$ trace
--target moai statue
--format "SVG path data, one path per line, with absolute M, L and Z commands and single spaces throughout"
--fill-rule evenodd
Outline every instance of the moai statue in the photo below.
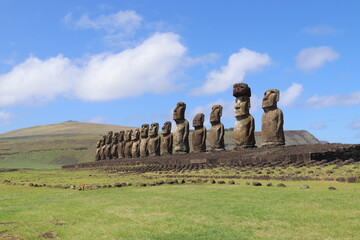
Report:
M 250 103 L 251 91 L 247 84 L 243 83 L 233 84 L 233 96 L 236 97 L 235 104 L 234 108 L 235 108 L 234 114 L 236 118 L 236 120 L 234 128 L 234 132 L 233 136 L 235 141 L 236 147 L 234 148 L 249 148 L 256 147 L 255 137 L 254 133 L 255 127 L 255 122 L 253 116 L 249 112 L 251 105 Z
M 205 128 L 203 124 L 204 122 L 204 114 L 202 113 L 197 113 L 193 120 L 193 126 L 195 129 L 192 134 L 192 139 L 193 151 L 196 152 L 202 152 L 206 151 L 206 126 Z
M 96 147 L 96 153 L 95 160 L 97 161 L 101 160 L 101 156 L 100 154 L 102 146 L 102 139 L 98 141 Z
M 113 159 L 117 159 L 118 157 L 118 148 L 119 140 L 118 142 L 119 138 L 119 133 L 114 133 L 114 136 L 112 142 L 111 151 L 111 155 Z
M 124 151 L 125 147 L 125 143 L 124 139 L 125 131 L 121 130 L 120 132 L 119 130 L 118 141 L 118 143 L 119 141 L 117 150 L 118 154 L 118 158 L 120 159 L 125 158 Z
M 188 140 L 189 134 L 189 122 L 185 119 L 185 115 L 186 105 L 184 102 L 178 102 L 176 108 L 174 109 L 173 116 L 173 120 L 176 122 L 176 126 L 173 133 L 173 138 L 174 152 L 177 153 L 189 153 L 189 138 Z
M 99 152 L 100 156 L 100 160 L 105 160 L 106 158 L 105 154 L 106 144 L 106 137 L 108 136 L 104 135 L 102 138 L 100 153 Z
M 162 129 L 161 148 L 161 154 L 164 155 L 170 155 L 172 154 L 173 146 L 173 135 L 171 132 L 171 125 L 172 125 L 170 121 L 166 121 L 163 126 Z
M 158 134 L 159 123 L 152 123 L 150 129 L 149 134 L 150 138 L 148 142 L 148 146 L 149 156 L 159 156 L 160 154 L 160 137 Z
M 131 137 L 132 143 L 132 147 L 131 154 L 133 158 L 137 158 L 140 157 L 140 130 L 137 128 L 133 130 Z
M 283 118 L 283 114 L 281 110 L 277 108 L 277 103 L 279 100 L 280 91 L 276 89 L 273 89 L 265 91 L 262 103 L 262 107 L 264 111 L 262 118 L 262 147 L 270 146 L 285 145 L 285 140 L 283 128 L 284 119 Z
M 113 136 L 113 132 L 111 131 L 109 131 L 106 137 L 106 145 L 104 154 L 106 159 L 108 160 L 112 158 L 111 153 L 111 149 Z
M 216 151 L 218 151 L 225 150 L 224 137 L 224 126 L 221 122 L 221 119 L 223 107 L 220 105 L 214 105 L 211 112 L 210 117 L 210 122 L 212 126 L 211 127 L 209 131 L 209 140 L 211 148 L 211 150 Z
M 149 155 L 148 150 L 148 143 L 149 139 L 148 135 L 149 131 L 149 124 L 143 124 L 140 131 L 140 135 L 141 139 L 140 142 L 140 157 L 147 157 Z
M 132 156 L 132 145 L 133 143 L 131 139 L 132 134 L 132 130 L 128 130 L 125 132 L 124 139 L 124 157 L 127 158 L 131 158 Z

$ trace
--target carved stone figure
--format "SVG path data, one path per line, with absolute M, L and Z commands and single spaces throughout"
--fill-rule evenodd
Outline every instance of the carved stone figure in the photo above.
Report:
M 279 100 L 280 91 L 276 89 L 273 89 L 265 91 L 262 103 L 262 107 L 264 111 L 262 118 L 262 146 L 268 146 L 285 145 L 285 140 L 283 128 L 284 119 L 283 118 L 283 114 L 281 110 L 277 108 L 277 103 Z
M 149 156 L 159 156 L 160 154 L 160 137 L 158 134 L 159 123 L 152 123 L 150 129 L 149 134 L 150 138 L 148 142 L 148 146 Z
M 111 131 L 109 131 L 106 137 L 106 146 L 104 151 L 105 159 L 109 160 L 110 159 L 112 158 L 111 153 L 111 149 L 113 136 L 113 132 Z
M 174 152 L 177 153 L 188 153 L 189 151 L 189 122 L 185 119 L 185 115 L 186 105 L 184 102 L 178 102 L 176 107 L 174 110 L 173 115 L 173 119 L 176 123 L 176 126 L 173 133 L 173 137 L 174 143 L 173 141 Z
M 239 83 L 238 84 L 234 84 L 233 95 L 236 99 L 234 108 L 235 108 L 234 114 L 236 118 L 234 129 L 234 134 L 233 136 L 235 141 L 236 147 L 234 148 L 247 148 L 256 147 L 255 137 L 254 133 L 255 129 L 255 122 L 253 116 L 249 112 L 251 106 L 250 102 L 251 90 L 246 83 Z
M 137 128 L 133 130 L 131 137 L 132 143 L 132 147 L 131 154 L 133 158 L 136 158 L 140 157 L 140 132 L 138 128 Z
M 203 124 L 204 122 L 204 114 L 202 113 L 197 113 L 193 120 L 193 126 L 195 129 L 192 134 L 192 139 L 193 151 L 196 152 L 201 152 L 206 151 L 206 129 Z
M 173 135 L 171 132 L 171 125 L 172 125 L 170 121 L 166 121 L 163 126 L 162 129 L 161 148 L 161 154 L 164 155 L 171 155 L 173 150 Z
M 102 139 L 100 153 L 99 152 L 101 160 L 105 160 L 106 158 L 105 154 L 106 142 L 106 135 L 104 135 Z
M 111 150 L 111 155 L 113 159 L 117 159 L 118 157 L 118 147 L 119 141 L 118 143 L 119 133 L 114 133 L 114 136 L 112 141 Z
M 97 161 L 101 160 L 101 156 L 100 154 L 102 146 L 102 139 L 101 139 L 97 142 L 96 149 L 96 153 L 95 160 Z
M 119 141 L 117 150 L 118 154 L 118 158 L 123 159 L 121 158 L 125 158 L 124 151 L 125 147 L 125 143 L 124 139 L 125 131 L 121 130 L 122 131 L 119 131 L 118 141 Z
M 126 130 L 124 137 L 124 157 L 127 158 L 131 158 L 132 156 L 132 145 L 133 143 L 131 139 L 132 134 L 132 130 Z
M 143 124 L 141 128 L 140 133 L 141 138 L 140 141 L 140 157 L 147 157 L 149 155 L 148 150 L 148 143 L 149 139 L 148 135 L 149 131 L 149 124 Z
M 211 148 L 211 150 L 218 151 L 225 150 L 224 137 L 224 126 L 221 122 L 221 119 L 223 107 L 220 105 L 214 105 L 211 112 L 210 117 L 210 122 L 212 126 L 211 127 L 209 131 L 209 140 Z

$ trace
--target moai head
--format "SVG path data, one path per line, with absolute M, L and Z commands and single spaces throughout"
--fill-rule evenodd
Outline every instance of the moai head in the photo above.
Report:
M 106 135 L 103 135 L 102 140 L 102 144 L 101 142 L 102 146 L 106 145 L 106 141 L 107 137 Z
M 246 96 L 251 97 L 251 90 L 248 86 L 248 84 L 244 83 L 237 83 L 233 85 L 233 96 L 237 98 L 238 97 L 242 96 Z
M 150 131 L 149 132 L 149 136 L 152 137 L 156 137 L 158 136 L 158 132 L 159 124 L 157 123 L 151 123 Z
M 262 107 L 264 110 L 268 109 L 272 109 L 272 108 L 276 109 L 277 107 L 277 102 L 279 101 L 279 97 L 280 93 L 279 90 L 275 89 L 270 89 L 265 92 L 264 95 L 262 102 Z
M 141 135 L 141 138 L 148 138 L 149 128 L 149 124 L 142 124 L 141 129 L 141 133 L 140 131 Z
M 131 140 L 134 141 L 138 141 L 140 138 L 140 130 L 137 128 L 135 128 L 132 132 L 131 136 Z
M 173 115 L 173 119 L 175 122 L 180 121 L 185 119 L 185 115 L 186 105 L 184 102 L 178 102 L 176 108 L 174 110 Z
M 118 144 L 119 138 L 119 133 L 115 132 L 117 133 L 114 133 L 113 142 L 112 140 L 113 144 Z
M 132 132 L 131 128 L 130 130 L 126 130 L 124 137 L 124 140 L 127 142 L 131 141 Z
M 121 130 L 122 131 L 119 131 L 118 141 L 120 142 L 124 141 L 124 139 L 125 131 Z
M 222 114 L 223 107 L 220 105 L 214 105 L 212 108 L 212 110 L 210 116 L 210 123 L 215 124 L 220 123 Z
M 111 144 L 112 143 L 113 133 L 112 131 L 109 131 L 106 138 L 106 144 Z
M 162 135 L 165 136 L 166 136 L 171 133 L 171 127 L 172 125 L 170 121 L 166 121 L 163 126 L 162 129 Z
M 249 115 L 249 109 L 251 108 L 250 99 L 248 96 L 240 96 L 242 97 L 237 97 L 235 101 L 235 107 L 234 105 L 235 111 L 234 113 L 235 117 L 240 117 Z
M 204 115 L 203 113 L 200 113 L 196 114 L 196 115 L 193 120 L 193 127 L 196 129 L 201 128 L 203 127 L 204 119 Z

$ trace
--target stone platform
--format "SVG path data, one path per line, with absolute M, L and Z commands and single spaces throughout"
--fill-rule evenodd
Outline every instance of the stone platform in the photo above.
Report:
M 335 164 L 346 164 L 356 162 L 360 162 L 360 144 L 314 144 L 312 145 L 280 146 L 268 148 L 251 148 L 235 150 L 230 150 L 215 152 L 205 152 L 153 157 L 139 158 L 115 159 L 90 162 L 64 166 L 63 169 L 82 168 L 114 167 L 117 166 L 142 166 L 146 165 L 157 166 L 161 166 L 168 169 L 183 167 L 189 168 L 201 166 L 201 168 L 210 168 L 220 166 L 284 166 L 293 165 L 297 166 L 316 165 L 320 163 Z

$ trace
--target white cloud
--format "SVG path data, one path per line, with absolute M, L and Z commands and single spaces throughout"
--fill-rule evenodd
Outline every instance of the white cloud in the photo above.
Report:
M 295 101 L 300 96 L 303 91 L 303 87 L 302 85 L 297 83 L 293 83 L 291 86 L 280 94 L 280 98 L 279 105 L 283 107 L 287 107 L 292 105 Z
M 0 111 L 0 121 L 5 121 L 9 119 L 12 115 L 12 114 L 6 111 Z
M 320 47 L 314 47 L 308 48 L 301 50 L 297 57 L 296 58 L 296 64 L 298 69 L 305 71 L 309 71 L 322 67 L 326 62 L 330 62 L 334 61 L 339 58 L 339 53 L 327 46 L 322 46 Z
M 325 129 L 327 127 L 324 122 L 320 121 L 321 122 L 316 122 L 310 125 L 310 129 L 318 130 Z
M 233 85 L 232 84 L 239 82 L 242 82 L 247 73 L 257 71 L 262 69 L 262 68 L 271 64 L 271 59 L 267 54 L 263 54 L 243 48 L 241 48 L 238 52 L 231 55 L 228 60 L 228 65 L 222 66 L 219 71 L 215 70 L 210 72 L 207 76 L 206 82 L 200 87 L 192 90 L 192 95 L 199 95 L 214 94 L 218 93 L 223 92 Z
M 304 28 L 302 31 L 304 33 L 314 35 L 334 35 L 341 34 L 342 32 L 342 31 L 328 25 L 324 24 L 320 24 L 320 25 L 313 26 Z
M 102 123 L 108 119 L 108 117 L 104 116 L 97 116 L 95 117 L 94 117 L 88 120 L 87 122 L 94 123 Z
M 110 53 L 91 56 L 82 62 L 82 65 L 77 64 L 77 61 L 73 61 L 61 55 L 44 60 L 33 57 L 16 66 L 8 73 L 0 75 L 0 106 L 8 106 L 23 103 L 44 102 L 49 101 L 59 96 L 70 96 L 90 101 L 99 101 L 138 96 L 144 93 L 166 93 L 177 88 L 175 81 L 176 77 L 176 73 L 180 70 L 187 49 L 179 42 L 179 36 L 172 33 L 156 33 L 136 47 L 116 53 Z
M 346 95 L 339 95 L 341 94 L 323 96 L 315 95 L 307 100 L 306 102 L 306 106 L 310 108 L 315 108 L 315 109 L 334 106 L 345 106 L 360 105 L 360 91 L 356 92 L 354 92 L 350 94 Z
M 355 129 L 360 129 L 360 118 L 354 121 L 350 124 L 350 128 Z

